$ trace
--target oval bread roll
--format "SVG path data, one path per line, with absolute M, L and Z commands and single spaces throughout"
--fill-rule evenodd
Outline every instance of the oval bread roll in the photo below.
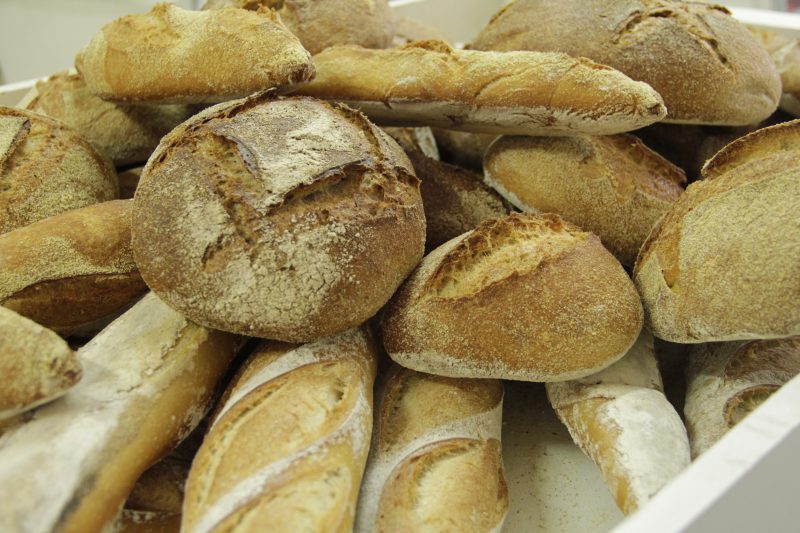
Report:
M 655 336 L 677 343 L 692 343 L 785 337 L 800 334 L 800 178 L 800 120 L 756 131 L 735 141 L 719 152 L 702 170 L 706 179 L 691 184 L 653 230 L 640 251 L 634 275 L 646 312 L 648 324 Z
M 312 343 L 300 346 L 263 342 L 249 358 L 225 393 L 210 429 L 192 465 L 187 482 L 182 531 L 192 533 L 264 531 L 293 533 L 297 531 L 334 532 L 352 531 L 356 502 L 369 447 L 372 424 L 372 390 L 378 357 L 371 337 L 363 327 Z
M 133 246 L 136 261 L 148 286 L 190 319 L 210 327 L 259 337 L 296 342 L 322 338 L 364 323 L 382 307 L 422 257 L 426 230 L 418 180 L 405 154 L 391 138 L 352 109 L 307 98 L 274 98 L 263 96 L 226 103 L 204 111 L 168 134 L 146 166 L 134 199 Z
M 654 225 L 683 191 L 681 184 L 687 181 L 682 171 L 648 148 L 634 136 L 622 134 L 602 137 L 580 136 L 556 138 L 538 137 L 502 137 L 489 148 L 484 161 L 485 182 L 517 208 L 527 212 L 553 212 L 599 236 L 605 245 L 623 265 L 632 267 L 639 249 Z
M 238 9 L 226 9 L 211 11 L 188 11 L 172 4 L 158 4 L 148 13 L 123 17 L 106 25 L 76 57 L 75 66 L 91 92 L 106 100 L 121 102 L 186 103 L 219 102 L 245 96 L 261 90 L 304 82 L 313 77 L 314 69 L 310 55 L 280 21 L 280 17 L 269 10 L 254 12 Z
M 712 3 L 674 0 L 570 0 L 555 2 L 551 0 L 516 0 L 497 13 L 470 46 L 475 49 L 501 51 L 519 50 L 556 51 L 589 58 L 617 69 L 633 79 L 649 83 L 663 98 L 669 114 L 664 121 L 680 123 L 730 125 L 746 125 L 764 120 L 776 110 L 781 91 L 780 78 L 768 54 L 744 26 L 733 18 L 727 8 Z
M 130 241 L 130 221 L 132 200 L 107 202 L 67 212 L 5 234 L 0 236 L 0 304 L 64 335 L 88 333 L 100 329 L 114 313 L 138 300 L 147 290 L 134 262 Z
M 398 48 L 383 50 L 373 50 L 352 46 L 331 47 L 314 56 L 318 76 L 310 84 L 298 87 L 296 93 L 345 103 L 359 109 L 380 124 L 400 126 L 431 126 L 487 133 L 530 135 L 561 135 L 578 133 L 609 134 L 632 130 L 660 120 L 667 114 L 660 96 L 647 84 L 636 82 L 616 70 L 582 58 L 577 59 L 563 54 L 532 52 L 493 53 L 454 49 L 443 41 L 421 41 Z
M 0 107 L 0 197 L 0 234 L 69 210 L 117 198 L 119 193 L 116 174 L 110 162 L 102 156 L 84 139 L 59 121 L 25 110 Z
M 47 402 L 64 394 L 81 379 L 81 367 L 74 353 L 63 339 L 53 332 L 0 305 L 0 376 L 4 376 L 0 383 L 0 421 L 9 418 Z
M 553 215 L 513 214 L 505 218 L 485 221 L 473 231 L 451 240 L 430 253 L 394 297 L 387 308 L 382 323 L 384 343 L 390 357 L 403 366 L 428 373 L 456 377 L 498 378 L 531 381 L 558 381 L 577 378 L 597 372 L 622 357 L 636 339 L 642 327 L 642 310 L 636 290 L 620 264 L 602 246 L 598 238 Z

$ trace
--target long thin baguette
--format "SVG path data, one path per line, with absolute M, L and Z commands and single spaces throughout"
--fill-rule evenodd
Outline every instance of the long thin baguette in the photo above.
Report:
M 689 444 L 685 429 L 679 416 L 664 395 L 653 347 L 653 337 L 648 333 L 643 333 L 625 357 L 604 371 L 575 381 L 546 384 L 548 398 L 575 441 L 599 467 L 620 509 L 628 515 L 645 503 L 676 475 L 689 465 Z
M 258 347 L 226 392 L 211 428 L 194 461 L 187 480 L 182 529 L 185 533 L 259 531 L 282 532 L 308 531 L 327 532 L 346 532 L 352 529 L 356 501 L 369 446 L 372 423 L 372 385 L 376 370 L 376 351 L 369 334 L 361 327 L 314 343 L 298 346 L 266 342 Z
M 30 421 L 10 429 L 0 437 L 0 497 L 5 509 L 0 515 L 0 531 L 75 532 L 98 531 L 113 519 L 141 473 L 187 434 L 203 417 L 213 389 L 235 352 L 236 337 L 197 326 L 176 313 L 151 293 L 80 350 L 79 355 L 85 376 L 67 395 L 38 410 Z
M 599 135 L 624 132 L 642 127 L 662 119 L 667 114 L 661 98 L 648 84 L 636 82 L 615 70 L 588 60 L 555 53 L 521 52 L 485 52 L 456 50 L 441 41 L 421 41 L 403 47 L 386 50 L 373 50 L 352 46 L 330 47 L 314 57 L 318 77 L 311 83 L 298 88 L 297 93 L 342 102 L 357 108 L 381 124 L 404 126 L 426 125 L 477 132 L 529 135 L 562 135 L 580 132 Z

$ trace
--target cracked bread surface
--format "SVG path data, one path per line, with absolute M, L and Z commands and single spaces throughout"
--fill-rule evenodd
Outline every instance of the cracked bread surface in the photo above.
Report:
M 418 181 L 406 156 L 392 139 L 352 109 L 307 98 L 279 98 L 263 95 L 210 108 L 167 135 L 143 172 L 134 201 L 133 252 L 146 283 L 168 303 L 202 325 L 290 343 L 321 338 L 356 326 L 377 312 L 421 258 L 424 246 L 425 223 Z
M 565 2 L 553 2 L 549 0 L 516 0 L 498 13 L 469 46 L 479 50 L 526 50 L 557 51 L 576 56 L 583 56 L 618 69 L 634 79 L 648 83 L 663 97 L 668 111 L 667 122 L 720 125 L 744 125 L 758 122 L 768 117 L 777 107 L 781 92 L 780 78 L 770 56 L 742 24 L 732 18 L 727 8 L 712 3 L 674 0 L 569 0 Z
M 390 302 L 382 322 L 385 346 L 391 358 L 403 366 L 434 374 L 457 377 L 499 378 L 532 381 L 556 381 L 581 377 L 606 367 L 621 357 L 636 339 L 642 324 L 642 309 L 635 288 L 622 267 L 600 243 L 599 239 L 554 215 L 513 214 L 504 218 L 485 221 L 474 230 L 444 244 L 429 254 Z

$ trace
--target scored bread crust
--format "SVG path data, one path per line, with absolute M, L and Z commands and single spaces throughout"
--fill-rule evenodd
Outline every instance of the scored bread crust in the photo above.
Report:
M 794 121 L 756 131 L 729 144 L 703 167 L 705 179 L 691 184 L 651 232 L 641 249 L 634 272 L 634 279 L 645 307 L 647 323 L 655 336 L 674 342 L 692 343 L 785 337 L 800 334 L 800 221 L 796 214 L 800 211 L 800 152 L 795 148 L 800 140 L 800 121 Z
M 649 83 L 663 98 L 668 110 L 666 122 L 726 125 L 746 125 L 764 120 L 776 110 L 781 91 L 780 78 L 768 54 L 743 25 L 734 19 L 726 8 L 715 4 L 674 0 L 571 0 L 559 2 L 548 0 L 517 0 L 498 12 L 471 44 L 471 48 L 482 50 L 524 50 L 557 51 L 576 56 L 584 56 L 617 69 L 634 79 Z
M 800 336 L 785 339 L 706 344 L 694 346 L 689 354 L 689 362 L 686 369 L 687 384 L 686 399 L 684 410 L 693 459 L 698 457 L 716 443 L 730 429 L 767 399 L 772 393 L 800 373 Z
M 666 113 L 661 97 L 647 84 L 634 81 L 616 70 L 583 58 L 573 58 L 564 54 L 532 52 L 512 52 L 500 53 L 456 50 L 443 41 L 421 41 L 397 48 L 385 50 L 371 50 L 354 46 L 338 46 L 329 48 L 313 57 L 318 75 L 312 83 L 297 88 L 296 93 L 342 102 L 361 110 L 371 118 L 385 125 L 412 126 L 426 125 L 477 132 L 529 135 L 563 135 L 578 132 L 593 134 L 609 134 L 637 129 L 662 119 Z
M 106 100 L 122 102 L 180 103 L 200 103 L 219 102 L 245 96 L 262 90 L 305 82 L 314 77 L 314 67 L 310 55 L 282 23 L 279 16 L 269 10 L 255 12 L 232 8 L 209 11 L 188 11 L 171 4 L 157 4 L 149 13 L 122 17 L 106 25 L 76 57 L 75 66 L 91 92 Z
M 0 304 L 62 334 L 86 333 L 97 322 L 139 299 L 147 290 L 135 264 L 130 242 L 130 221 L 132 201 L 117 200 L 70 211 L 10 232 L 0 236 Z
M 265 342 L 258 347 L 228 388 L 190 471 L 187 481 L 182 530 L 191 533 L 251 531 L 310 531 L 351 532 L 361 478 L 369 449 L 372 424 L 372 390 L 378 355 L 369 333 L 363 326 L 317 342 L 299 346 Z
M 355 44 L 370 48 L 385 48 L 391 45 L 394 32 L 393 14 L 386 0 L 207 0 L 202 9 L 219 9 L 225 7 L 233 7 L 256 10 L 262 7 L 273 9 L 279 14 L 282 21 L 293 34 L 297 36 L 302 44 L 310 53 L 315 54 L 330 46 L 342 44 Z
M 486 183 L 517 208 L 526 212 L 553 212 L 599 236 L 605 245 L 624 266 L 632 267 L 639 249 L 654 225 L 683 191 L 681 186 L 686 180 L 684 173 L 631 135 L 620 134 L 613 136 L 581 136 L 554 138 L 502 137 L 492 144 L 485 156 L 484 177 Z
M 74 353 L 63 339 L 53 332 L 0 305 L 0 375 L 5 376 L 0 385 L 0 420 L 4 420 L 52 400 L 66 393 L 81 377 L 81 367 Z
M 119 193 L 116 174 L 111 162 L 97 152 L 85 139 L 59 121 L 27 110 L 0 107 L 0 181 L 3 185 L 0 189 L 0 234 L 66 211 L 117 198 Z
M 401 365 L 420 371 L 455 377 L 499 378 L 529 381 L 557 381 L 577 378 L 599 371 L 623 356 L 636 339 L 642 326 L 642 308 L 634 287 L 621 265 L 602 246 L 598 238 L 553 215 L 513 214 L 505 218 L 485 221 L 473 231 L 451 240 L 430 253 L 393 298 L 386 310 L 382 323 L 384 343 L 390 357 Z
M 371 455 L 368 461 L 360 497 L 355 532 L 432 532 L 448 530 L 479 533 L 500 530 L 508 510 L 508 491 L 504 474 L 500 445 L 503 391 L 502 384 L 495 380 L 454 379 L 420 373 L 394 365 L 382 386 L 380 406 L 376 418 Z
M 38 82 L 33 90 L 35 94 L 30 95 L 24 108 L 57 119 L 73 129 L 93 145 L 96 150 L 107 157 L 117 166 L 145 162 L 165 134 L 195 113 L 198 109 L 183 105 L 120 105 L 105 101 L 92 94 L 79 75 L 66 72 L 62 72 Z
M 132 239 L 135 259 L 148 286 L 183 314 L 206 326 L 265 338 L 302 343 L 331 335 L 363 323 L 383 306 L 423 255 L 425 222 L 418 181 L 404 152 L 390 137 L 352 109 L 308 98 L 274 98 L 262 95 L 249 99 L 225 103 L 198 114 L 166 136 L 144 170 L 134 200 Z

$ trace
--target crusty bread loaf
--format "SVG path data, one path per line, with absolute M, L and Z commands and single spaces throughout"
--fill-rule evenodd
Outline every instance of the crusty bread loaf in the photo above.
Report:
M 548 397 L 558 416 L 567 427 L 576 444 L 598 465 L 620 509 L 627 514 L 631 514 L 652 498 L 662 487 L 690 464 L 688 436 L 680 417 L 664 395 L 653 346 L 653 337 L 644 331 L 637 341 L 623 358 L 602 372 L 573 381 L 546 384 Z
M 421 192 L 426 218 L 426 250 L 430 251 L 453 238 L 473 229 L 485 220 L 502 217 L 510 213 L 512 208 L 502 197 L 482 182 L 480 175 L 468 170 L 432 159 L 419 152 L 407 152 L 421 183 Z
M 398 48 L 383 50 L 371 50 L 354 46 L 338 46 L 329 48 L 314 57 L 318 75 L 313 82 L 297 88 L 297 93 L 346 103 L 361 110 L 374 120 L 386 125 L 411 126 L 425 125 L 478 132 L 529 135 L 562 135 L 575 133 L 608 134 L 632 130 L 660 120 L 666 113 L 661 97 L 646 84 L 634 81 L 614 69 L 586 60 L 553 53 L 525 52 L 496 53 L 456 50 L 441 41 L 421 41 Z
M 119 197 L 116 174 L 110 162 L 95 151 L 88 142 L 58 121 L 29 111 L 0 107 L 0 183 L 0 234 L 62 212 Z
M 504 218 L 485 221 L 474 230 L 449 241 L 429 254 L 393 298 L 386 310 L 382 324 L 384 344 L 390 357 L 403 366 L 428 373 L 456 377 L 499 378 L 530 381 L 558 381 L 577 378 L 597 372 L 622 357 L 638 336 L 642 325 L 642 310 L 636 290 L 620 264 L 602 246 L 598 238 L 553 215 L 513 214 Z
M 187 105 L 126 105 L 107 102 L 92 94 L 78 74 L 63 72 L 35 84 L 35 94 L 26 105 L 26 109 L 57 119 L 73 129 L 92 145 L 98 152 L 106 156 L 117 166 L 145 162 L 165 134 L 199 110 Z
M 687 179 L 682 171 L 648 148 L 634 136 L 622 134 L 613 136 L 533 137 L 502 137 L 492 144 L 484 158 L 484 176 L 486 183 L 521 211 L 556 213 L 586 230 L 595 233 L 623 265 L 632 267 L 639 249 L 654 225 L 683 191 L 681 186 Z
M 140 474 L 191 430 L 203 416 L 215 386 L 235 352 L 236 336 L 208 330 L 187 321 L 151 294 L 113 323 L 80 350 L 79 358 L 84 370 L 84 377 L 67 395 L 36 411 L 32 419 L 2 435 L 0 439 L 0 498 L 4 503 L 4 512 L 0 514 L 0 529 L 5 531 L 48 532 L 53 531 L 74 532 L 99 531 L 114 518 Z
M 157 4 L 149 13 L 123 17 L 106 25 L 76 57 L 75 66 L 91 92 L 103 99 L 120 102 L 181 103 L 221 102 L 273 87 L 280 87 L 307 81 L 314 76 L 314 67 L 309 54 L 281 22 L 279 17 L 268 9 L 255 12 L 238 9 L 225 9 L 210 11 L 188 11 L 172 4 Z
M 761 28 L 748 28 L 769 53 L 780 75 L 783 93 L 800 96 L 800 39 L 790 37 L 780 32 Z
M 0 304 L 62 334 L 88 333 L 102 328 L 104 319 L 140 298 L 148 290 L 136 268 L 130 243 L 130 219 L 132 202 L 128 200 L 102 203 L 64 213 L 13 231 L 0 236 Z
M 193 463 L 187 482 L 182 527 L 184 533 L 261 531 L 280 532 L 312 531 L 321 532 L 347 532 L 352 530 L 356 502 L 369 447 L 372 422 L 372 392 L 377 356 L 372 339 L 364 328 L 358 328 L 317 342 L 300 346 L 271 343 L 260 344 L 227 389 L 213 423 Z
M 494 134 L 484 134 L 451 130 L 432 128 L 440 153 L 440 159 L 446 162 L 482 172 L 484 154 L 491 144 L 498 136 Z
M 503 51 L 516 50 L 556 51 L 589 58 L 617 69 L 634 79 L 649 83 L 663 98 L 669 113 L 665 120 L 669 122 L 726 125 L 746 125 L 764 120 L 777 108 L 781 87 L 779 76 L 768 54 L 752 35 L 720 5 L 676 0 L 568 0 L 556 2 L 549 0 L 516 0 L 499 12 L 470 45 L 474 49 Z
M 403 533 L 407 532 L 432 533 L 447 531 L 475 533 L 500 531 L 507 512 L 509 502 L 500 446 L 503 388 L 499 381 L 446 378 L 424 374 L 394 366 L 384 384 L 373 439 L 372 451 L 368 462 L 360 495 L 356 529 L 360 533 Z
M 731 143 L 706 164 L 703 170 L 704 180 L 693 183 L 654 228 L 640 251 L 634 277 L 645 307 L 647 321 L 654 335 L 673 342 L 690 343 L 784 337 L 800 333 L 800 158 L 800 121 L 794 121 L 754 132 Z
M 706 344 L 697 345 L 692 348 L 687 369 L 687 392 L 684 410 L 691 446 L 692 456 L 697 457 L 714 445 L 724 434 L 765 401 L 770 395 L 800 372 L 800 336 L 786 339 Z
M 406 153 L 416 151 L 423 153 L 427 157 L 438 160 L 439 156 L 438 148 L 434 137 L 431 128 L 427 127 L 410 128 L 392 127 L 386 127 L 382 129 L 393 138 L 403 149 Z
M 424 213 L 417 179 L 403 150 L 387 135 L 351 109 L 308 98 L 275 98 L 262 96 L 226 103 L 200 113 L 166 136 L 144 170 L 134 201 L 132 240 L 135 258 L 146 283 L 172 306 L 190 318 L 206 326 L 254 336 L 294 342 L 314 340 L 357 326 L 376 314 L 422 257 L 424 242 Z
M 0 419 L 6 419 L 56 398 L 66 393 L 81 377 L 81 367 L 74 353 L 63 339 L 53 332 L 0 305 L 0 376 L 4 376 L 0 383 Z
M 255 10 L 264 7 L 274 9 L 288 29 L 298 37 L 303 46 L 313 54 L 317 53 L 330 46 L 342 44 L 355 44 L 370 48 L 385 48 L 391 45 L 394 32 L 392 12 L 386 0 L 207 0 L 202 9 L 219 9 L 225 7 L 234 7 Z

